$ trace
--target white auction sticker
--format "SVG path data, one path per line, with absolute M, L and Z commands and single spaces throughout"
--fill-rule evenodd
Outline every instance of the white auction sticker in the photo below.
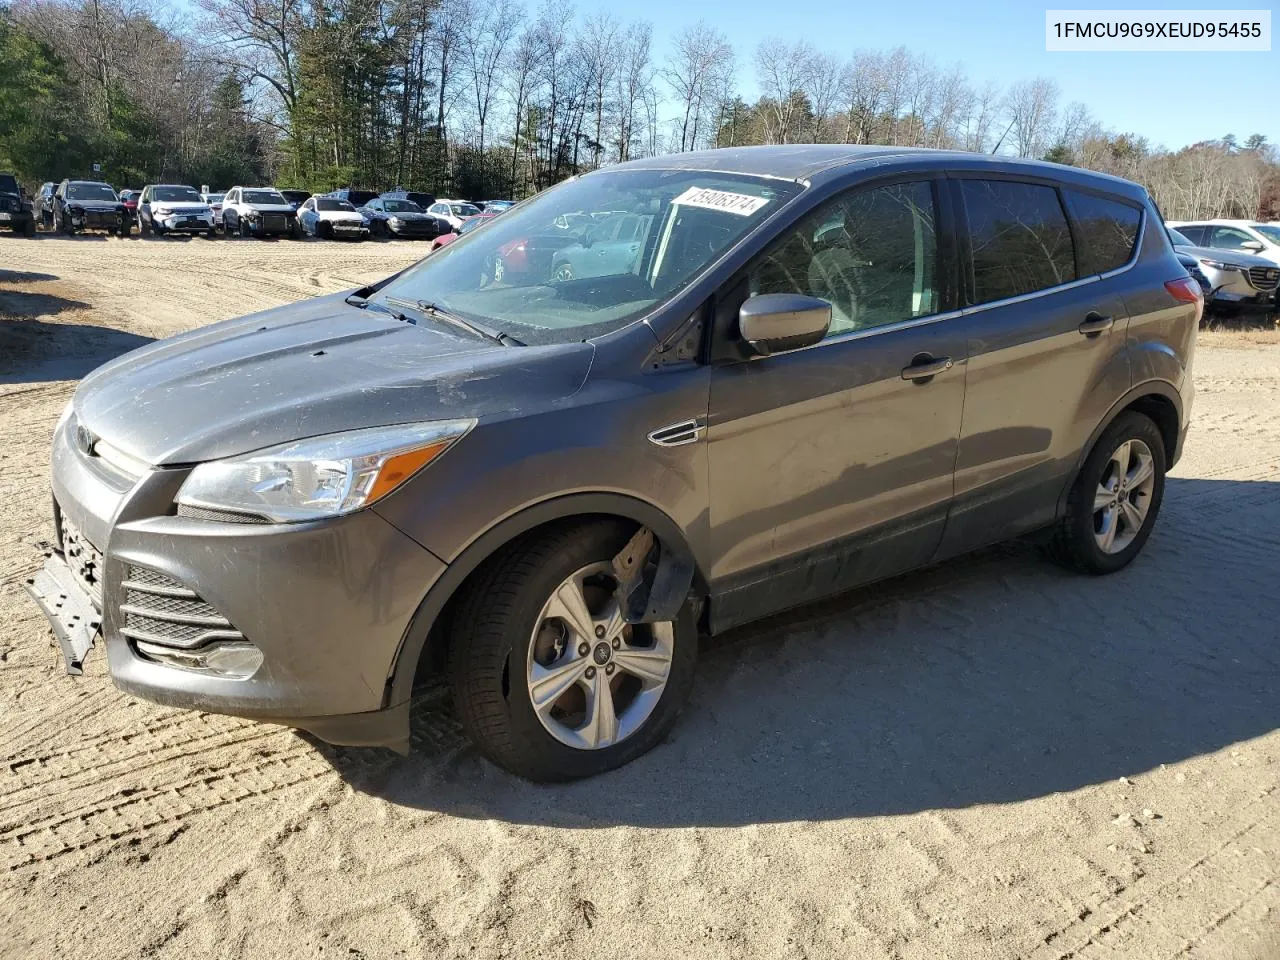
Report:
M 1267 52 L 1271 50 L 1271 10 L 1046 10 L 1046 51 L 1183 51 Z
M 768 204 L 769 199 L 749 195 L 704 188 L 692 187 L 673 200 L 673 204 L 718 210 L 741 216 L 749 216 Z

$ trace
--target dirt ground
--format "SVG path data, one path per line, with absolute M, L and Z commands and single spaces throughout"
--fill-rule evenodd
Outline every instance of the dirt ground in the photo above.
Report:
M 413 756 L 325 748 L 278 727 L 157 707 L 114 690 L 97 656 L 81 678 L 65 677 L 48 629 L 21 589 L 49 539 L 48 436 L 77 376 L 147 339 L 377 277 L 420 257 L 423 246 L 239 241 L 3 238 L 0 243 L 0 958 L 457 958 L 944 958 L 1272 960 L 1280 955 L 1280 335 L 1205 333 L 1197 350 L 1195 423 L 1186 455 L 1171 477 L 1160 523 L 1143 556 L 1124 573 L 1100 580 L 1067 575 L 1021 544 L 998 548 L 733 634 L 704 653 L 692 702 L 669 741 L 623 771 L 576 785 L 537 788 L 480 761 L 462 740 L 438 689 L 416 703 Z

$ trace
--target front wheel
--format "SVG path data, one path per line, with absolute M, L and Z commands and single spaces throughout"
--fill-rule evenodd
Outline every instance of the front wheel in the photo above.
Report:
M 1158 427 L 1149 417 L 1135 411 L 1126 411 L 1113 422 L 1096 442 L 1070 492 L 1066 514 L 1059 523 L 1049 548 L 1055 559 L 1069 567 L 1096 575 L 1116 572 L 1129 564 L 1142 549 L 1156 521 L 1163 498 L 1167 465 L 1163 438 Z
M 692 608 L 688 604 L 675 621 L 652 624 L 626 624 L 616 597 L 612 558 L 628 543 L 629 529 L 617 522 L 585 522 L 521 539 L 486 564 L 464 595 L 452 621 L 449 668 L 454 702 L 463 726 L 481 753 L 510 772 L 537 781 L 561 781 L 597 774 L 632 761 L 656 745 L 672 726 L 692 687 L 698 640 Z

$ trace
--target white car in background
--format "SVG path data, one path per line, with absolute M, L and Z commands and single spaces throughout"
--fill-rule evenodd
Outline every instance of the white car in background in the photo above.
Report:
M 482 212 L 479 207 L 465 201 L 445 199 L 438 200 L 425 211 L 448 223 L 455 232 L 459 229 L 465 220 Z
M 135 213 L 140 234 L 146 236 L 152 233 L 159 236 L 171 233 L 202 233 L 211 238 L 215 236 L 215 220 L 211 208 L 194 188 L 188 185 L 164 184 L 146 185 L 137 198 Z
M 221 215 L 224 193 L 209 193 L 201 194 L 202 199 L 209 205 L 214 216 L 215 224 L 221 226 Z
M 1206 307 L 1216 312 L 1273 312 L 1277 305 L 1277 290 L 1280 286 L 1280 266 L 1267 259 L 1238 250 L 1196 245 L 1177 228 L 1169 227 L 1168 232 L 1176 252 L 1194 257 L 1213 290 L 1213 297 Z
M 227 236 L 238 234 L 241 238 L 275 236 L 286 236 L 296 239 L 302 237 L 294 208 L 274 187 L 248 187 L 234 186 L 225 193 L 221 214 L 221 223 Z
M 362 214 L 346 201 L 324 196 L 312 196 L 303 202 L 298 211 L 298 220 L 303 233 L 322 239 L 341 239 L 364 240 L 370 235 L 370 228 Z
M 1260 257 L 1280 266 L 1280 224 L 1271 224 L 1248 220 L 1209 219 L 1188 221 L 1167 221 L 1166 225 L 1177 230 L 1197 246 L 1241 253 Z

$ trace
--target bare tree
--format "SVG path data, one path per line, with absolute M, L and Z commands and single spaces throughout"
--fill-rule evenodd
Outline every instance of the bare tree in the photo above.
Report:
M 810 66 L 817 54 L 808 42 L 802 40 L 789 44 L 775 38 L 767 38 L 758 45 L 755 56 L 757 78 L 764 95 L 765 140 L 770 143 L 789 143 L 794 137 L 798 110 L 801 106 L 806 84 L 810 77 Z
M 597 14 L 586 20 L 579 38 L 580 58 L 587 75 L 589 101 L 594 120 L 594 135 L 591 141 L 593 156 L 593 166 L 599 167 L 604 150 L 604 129 L 608 95 L 613 91 L 614 83 L 619 71 L 620 27 L 612 15 L 606 12 Z
M 1006 99 L 1006 109 L 1010 120 L 1014 146 L 1019 157 L 1029 157 L 1041 155 L 1048 146 L 1047 142 L 1054 128 L 1059 90 L 1055 81 L 1047 78 L 1038 78 L 1034 80 L 1018 82 L 1010 90 Z
M 630 159 L 633 143 L 636 139 L 637 110 L 643 107 L 650 91 L 654 89 L 654 70 L 651 59 L 652 25 L 646 22 L 636 22 L 627 27 L 618 44 L 619 62 L 615 77 L 615 105 L 617 112 L 617 158 L 620 162 Z
M 512 0 L 489 0 L 483 12 L 471 17 L 462 29 L 459 40 L 473 98 L 478 131 L 477 149 L 483 155 L 486 142 L 486 131 L 498 85 L 500 72 L 508 50 L 520 26 L 525 11 Z
M 809 101 L 813 115 L 811 143 L 834 138 L 829 135 L 828 124 L 841 98 L 844 77 L 841 64 L 835 56 L 827 53 L 816 53 L 809 62 L 804 83 L 804 89 Z
M 678 34 L 661 74 L 678 99 L 682 115 L 677 121 L 680 136 L 678 150 L 693 150 L 699 143 L 699 128 L 717 93 L 725 88 L 733 72 L 734 58 L 732 48 L 723 34 L 700 21 Z

